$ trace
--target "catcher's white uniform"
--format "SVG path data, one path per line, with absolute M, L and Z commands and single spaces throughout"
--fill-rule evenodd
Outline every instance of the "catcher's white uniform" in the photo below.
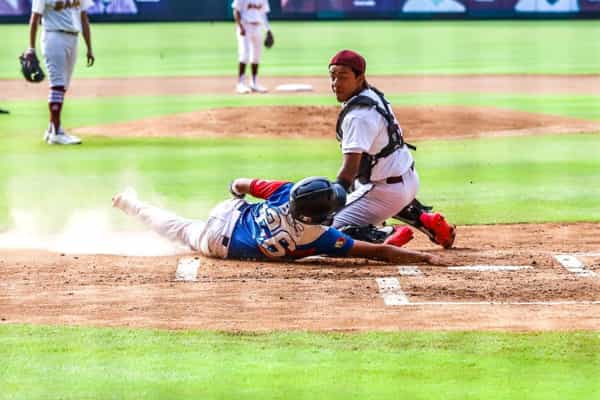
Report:
M 364 184 L 355 181 L 355 190 L 349 194 L 346 207 L 335 216 L 333 227 L 341 227 L 347 225 L 362 225 L 369 224 L 378 225 L 404 208 L 415 198 L 419 188 L 419 178 L 414 166 L 414 161 L 409 149 L 405 145 L 388 156 L 380 159 L 373 168 L 371 174 L 371 182 Z M 374 155 L 383 149 L 389 142 L 386 119 L 373 108 L 362 107 L 351 110 L 345 117 L 341 127 L 343 132 L 341 147 L 343 153 L 367 153 Z M 358 95 L 365 95 L 376 101 L 381 107 L 385 108 L 377 94 L 370 89 L 365 89 Z M 402 182 L 392 183 L 385 183 L 388 177 L 402 177 Z

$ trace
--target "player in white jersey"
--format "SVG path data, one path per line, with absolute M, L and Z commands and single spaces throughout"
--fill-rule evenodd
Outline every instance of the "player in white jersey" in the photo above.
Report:
M 79 33 L 82 33 L 87 49 L 87 67 L 92 66 L 95 60 L 92 50 L 90 26 L 86 10 L 93 5 L 92 0 L 33 0 L 30 22 L 29 48 L 26 53 L 35 53 L 37 31 L 40 21 L 43 28 L 42 37 L 42 50 L 49 79 L 50 90 L 48 100 L 50 116 L 50 124 L 43 137 L 47 143 L 65 145 L 80 144 L 81 140 L 74 136 L 66 134 L 61 125 L 61 115 L 65 94 L 69 86 L 77 56 L 78 39 Z
M 337 125 L 337 137 L 341 144 L 344 160 L 337 176 L 337 181 L 347 190 L 354 189 L 349 196 L 346 207 L 336 214 L 333 225 L 337 228 L 351 227 L 345 232 L 359 232 L 356 238 L 361 239 L 361 228 L 380 224 L 392 217 L 405 221 L 429 236 L 432 241 L 446 248 L 452 247 L 455 236 L 455 227 L 447 223 L 441 213 L 429 213 L 430 209 L 424 206 L 415 199 L 419 188 L 419 179 L 409 147 L 415 148 L 405 143 L 401 129 L 390 105 L 381 92 L 368 84 L 365 77 L 366 65 L 365 59 L 357 53 L 349 50 L 344 50 L 337 53 L 330 61 L 329 70 L 332 90 L 338 101 L 342 103 L 342 108 Z M 388 242 L 400 246 L 412 239 L 412 230 L 408 227 L 398 227 Z
M 232 6 L 235 22 L 237 26 L 238 58 L 239 62 L 237 92 L 243 94 L 253 92 L 265 93 L 267 89 L 260 85 L 257 80 L 263 41 L 263 30 L 267 32 L 267 35 L 272 36 L 267 15 L 270 11 L 269 0 L 233 0 Z M 246 67 L 249 62 L 251 65 L 251 78 L 248 84 L 246 82 Z

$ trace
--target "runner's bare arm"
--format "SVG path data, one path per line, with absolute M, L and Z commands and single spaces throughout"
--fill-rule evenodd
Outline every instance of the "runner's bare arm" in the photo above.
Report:
M 361 257 L 380 260 L 397 263 L 415 263 L 424 262 L 433 265 L 446 265 L 440 257 L 431 254 L 415 251 L 405 249 L 390 245 L 369 243 L 361 241 L 355 241 L 353 246 L 349 251 L 348 256 L 353 257 Z

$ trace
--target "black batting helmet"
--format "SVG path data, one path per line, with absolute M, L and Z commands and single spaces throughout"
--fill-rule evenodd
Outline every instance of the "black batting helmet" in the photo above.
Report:
M 346 193 L 342 186 L 338 184 L 330 182 L 327 178 L 321 177 L 310 177 L 302 180 L 295 184 L 292 189 L 290 195 L 290 211 L 292 216 L 303 223 L 313 225 L 323 224 L 325 225 L 330 224 L 334 213 L 343 208 L 346 202 Z

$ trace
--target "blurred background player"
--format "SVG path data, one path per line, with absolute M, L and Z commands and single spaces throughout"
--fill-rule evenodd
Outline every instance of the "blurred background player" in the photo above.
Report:
M 44 135 L 44 140 L 49 144 L 70 145 L 82 143 L 79 138 L 66 134 L 61 125 L 61 115 L 65 94 L 68 89 L 77 57 L 78 38 L 81 31 L 87 47 L 87 66 L 93 66 L 95 59 L 92 51 L 90 27 L 86 10 L 93 5 L 92 0 L 33 0 L 29 36 L 29 48 L 26 53 L 35 53 L 37 30 L 41 20 L 43 26 L 42 39 L 42 51 L 44 55 L 50 88 L 48 100 L 50 116 L 49 126 Z
M 257 78 L 263 42 L 264 31 L 271 35 L 267 14 L 271 11 L 268 0 L 233 0 L 232 6 L 235 22 L 237 26 L 238 54 L 239 65 L 238 74 L 238 83 L 236 89 L 238 93 L 243 94 L 253 92 L 266 93 L 267 89 L 258 83 Z M 246 84 L 246 67 L 249 62 L 251 65 L 251 79 Z

